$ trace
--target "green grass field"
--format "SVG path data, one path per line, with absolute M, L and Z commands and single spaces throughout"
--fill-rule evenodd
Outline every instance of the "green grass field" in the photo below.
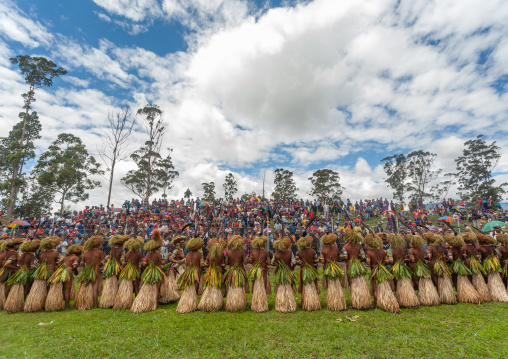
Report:
M 291 314 L 279 314 L 274 309 L 275 294 L 269 296 L 270 312 L 256 313 L 248 311 L 237 313 L 220 312 L 214 313 L 195 312 L 183 315 L 176 312 L 176 304 L 166 305 L 155 311 L 142 314 L 133 314 L 129 311 L 117 311 L 102 309 L 80 312 L 73 309 L 55 313 L 24 313 L 12 314 L 0 313 L 0 331 L 2 335 L 1 358 L 188 358 L 296 358 L 363 357 L 373 358 L 400 357 L 406 358 L 415 357 L 435 358 L 440 357 L 470 357 L 498 358 L 505 357 L 508 350 L 506 335 L 508 328 L 508 304 L 490 303 L 480 305 L 460 304 L 451 306 L 425 307 L 415 310 L 402 309 L 401 314 L 392 314 L 376 309 L 361 311 L 349 309 L 343 312 L 332 312 L 325 309 L 314 312 L 297 311 Z M 326 309 L 326 291 L 320 294 L 322 306 Z M 339 316 L 343 322 L 336 321 Z

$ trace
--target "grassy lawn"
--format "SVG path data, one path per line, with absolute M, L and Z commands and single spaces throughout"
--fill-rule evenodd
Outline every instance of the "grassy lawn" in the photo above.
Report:
M 259 358 L 386 357 L 504 357 L 508 351 L 506 336 L 508 329 L 508 304 L 490 303 L 480 305 L 460 304 L 452 306 L 424 307 L 417 310 L 402 309 L 401 314 L 396 315 L 373 309 L 365 311 L 349 310 L 342 312 L 332 312 L 325 309 L 315 312 L 298 311 L 291 314 L 279 314 L 274 309 L 275 294 L 269 296 L 270 312 L 256 313 L 249 311 L 238 313 L 219 312 L 215 313 L 196 312 L 183 315 L 176 313 L 176 304 L 166 305 L 155 311 L 136 315 L 128 311 L 117 311 L 102 309 L 80 312 L 73 309 L 55 313 L 24 313 L 12 314 L 0 313 L 0 331 L 2 335 L 1 358 L 162 358 L 166 357 L 189 358 Z M 326 308 L 326 291 L 320 294 L 322 306 Z M 355 318 L 356 322 L 349 321 L 346 317 Z M 337 322 L 339 316 L 343 321 Z

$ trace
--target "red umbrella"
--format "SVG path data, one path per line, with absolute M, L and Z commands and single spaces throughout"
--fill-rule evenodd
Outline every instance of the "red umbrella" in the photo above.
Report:
M 396 215 L 395 214 L 395 212 L 390 210 L 387 210 L 385 211 L 381 214 L 386 214 L 388 212 L 390 214 Z

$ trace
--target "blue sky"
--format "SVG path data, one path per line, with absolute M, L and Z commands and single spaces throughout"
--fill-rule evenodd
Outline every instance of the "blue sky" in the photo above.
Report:
M 0 120 L 10 129 L 16 122 L 24 86 L 17 69 L 9 64 L 8 58 L 20 54 L 47 56 L 68 70 L 68 75 L 56 81 L 53 88 L 39 91 L 35 105 L 43 124 L 42 138 L 37 144 L 39 152 L 44 150 L 60 131 L 81 135 L 93 153 L 101 142 L 100 133 L 108 112 L 126 104 L 137 110 L 149 101 L 160 105 L 170 126 L 163 145 L 174 149 L 173 158 L 180 175 L 169 195 L 180 198 L 187 187 L 200 195 L 202 182 L 215 181 L 220 196 L 225 175 L 232 171 L 238 180 L 240 193 L 260 191 L 263 172 L 267 173 L 266 187 L 271 191 L 274 168 L 281 167 L 292 169 L 302 198 L 310 191 L 309 175 L 319 168 L 331 168 L 339 172 L 349 198 L 392 197 L 383 179 L 380 160 L 389 155 L 423 149 L 437 154 L 436 168 L 449 172 L 454 170 L 454 159 L 461 153 L 463 143 L 481 132 L 490 140 L 496 140 L 505 153 L 508 145 L 503 127 L 508 113 L 508 46 L 507 31 L 508 5 L 503 1 L 431 1 L 359 0 L 269 1 L 237 0 L 49 0 L 45 1 L 7 0 L 0 4 Z M 134 164 L 127 159 L 118 166 L 113 197 L 119 201 L 132 195 L 118 181 Z M 508 181 L 508 158 L 504 152 L 495 173 L 498 181 Z M 104 187 L 93 191 L 90 201 L 101 201 L 106 193 Z M 131 152 L 145 139 L 139 132 L 130 141 Z

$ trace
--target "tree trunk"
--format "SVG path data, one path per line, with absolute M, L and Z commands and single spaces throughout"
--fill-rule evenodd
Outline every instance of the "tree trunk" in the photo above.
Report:
M 61 201 L 60 216 L 61 217 L 63 216 L 64 204 L 66 192 L 65 190 L 62 195 Z
M 148 163 L 147 176 L 147 186 L 145 200 L 148 204 L 149 196 L 149 192 L 151 176 L 151 155 L 152 147 L 150 144 L 149 151 Z
M 109 184 L 109 188 L 107 204 L 107 208 L 109 209 L 110 203 L 111 194 L 112 190 L 112 185 L 114 174 L 114 170 L 116 162 L 116 156 L 114 156 L 113 159 L 111 169 Z

